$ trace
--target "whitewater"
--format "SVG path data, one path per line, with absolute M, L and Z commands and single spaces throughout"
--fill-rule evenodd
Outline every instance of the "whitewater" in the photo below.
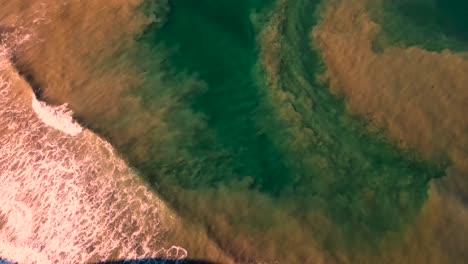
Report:
M 164 239 L 170 227 L 176 223 L 176 217 L 158 197 L 150 191 L 139 177 L 115 152 L 111 145 L 93 133 L 73 121 L 72 112 L 65 106 L 49 106 L 43 102 L 37 100 L 30 86 L 19 74 L 11 62 L 11 46 L 3 45 L 0 50 L 0 187 L 0 256 L 5 259 L 20 263 L 84 263 L 122 259 L 157 258 L 184 259 L 188 254 L 184 248 L 172 245 Z

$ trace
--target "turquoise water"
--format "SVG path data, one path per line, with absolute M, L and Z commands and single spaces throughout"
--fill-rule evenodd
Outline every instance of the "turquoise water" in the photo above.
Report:
M 449 49 L 459 51 L 465 51 L 468 43 L 468 2 L 459 0 L 400 0 L 398 1 L 384 1 L 383 8 L 379 8 L 374 17 L 383 27 L 382 41 L 387 45 L 410 46 L 419 46 L 431 50 L 436 50 Z
M 196 147 L 191 149 L 193 156 L 210 156 L 210 152 L 227 152 L 229 157 L 225 162 L 229 163 L 218 175 L 220 181 L 225 181 L 232 177 L 237 178 L 255 174 L 254 185 L 264 188 L 277 189 L 287 180 L 282 178 L 287 174 L 286 169 L 281 162 L 274 162 L 282 160 L 281 154 L 264 135 L 258 134 L 255 116 L 260 100 L 255 81 L 254 67 L 257 61 L 257 50 L 254 30 L 250 22 L 249 17 L 252 12 L 258 12 L 270 5 L 273 1 L 239 1 L 235 2 L 219 1 L 177 1 L 172 4 L 168 23 L 154 37 L 156 43 L 161 42 L 172 50 L 171 64 L 178 71 L 185 71 L 196 75 L 208 85 L 207 91 L 190 102 L 194 111 L 199 112 L 206 116 L 208 126 L 216 136 L 217 142 L 216 147 L 211 143 L 200 142 Z M 230 171 L 229 175 L 222 171 L 226 169 Z
M 320 56 L 312 47 L 309 35 L 316 22 L 315 13 L 320 1 L 297 0 L 277 4 L 273 1 L 240 1 L 180 0 L 171 2 L 165 25 L 148 27 L 139 41 L 156 54 L 165 54 L 160 67 L 166 70 L 161 79 L 176 83 L 183 79 L 197 87 L 178 99 L 179 103 L 192 111 L 200 124 L 195 128 L 171 117 L 170 112 L 178 109 L 168 109 L 169 130 L 182 131 L 185 127 L 191 130 L 191 137 L 179 138 L 176 143 L 167 141 L 167 148 L 175 149 L 174 159 L 163 159 L 156 149 L 134 164 L 154 187 L 185 219 L 204 227 L 221 248 L 238 260 L 249 260 L 250 251 L 238 248 L 244 243 L 254 247 L 286 248 L 289 253 L 279 254 L 285 259 L 290 255 L 296 255 L 316 239 L 328 250 L 362 247 L 375 247 L 385 238 L 398 233 L 406 225 L 411 224 L 427 197 L 429 181 L 444 174 L 439 166 L 421 161 L 416 155 L 402 151 L 391 145 L 381 134 L 369 132 L 365 121 L 351 116 L 346 112 L 343 101 L 331 95 L 326 84 L 318 81 L 317 76 L 323 72 Z M 157 99 L 161 90 L 146 88 L 138 92 L 148 107 L 158 109 Z M 275 39 L 278 55 L 262 41 L 262 33 L 267 26 L 275 27 L 279 36 Z M 279 71 L 268 71 L 261 58 L 274 53 Z M 292 225 L 290 238 L 279 240 L 281 233 Z M 119 148 L 125 154 L 132 157 L 132 145 Z M 330 225 L 322 227 L 313 221 L 318 216 Z M 293 248 L 292 242 L 298 234 L 302 248 Z

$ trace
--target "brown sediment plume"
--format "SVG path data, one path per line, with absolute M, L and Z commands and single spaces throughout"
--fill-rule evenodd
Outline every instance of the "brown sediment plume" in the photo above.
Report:
M 417 149 L 424 157 L 437 157 L 437 153 L 446 153 L 455 163 L 460 152 L 466 153 L 468 149 L 468 120 L 466 116 L 468 109 L 468 74 L 468 60 L 466 54 L 458 54 L 445 51 L 440 53 L 427 51 L 416 47 L 404 48 L 394 47 L 385 49 L 382 53 L 375 53 L 371 47 L 380 27 L 370 19 L 366 9 L 365 1 L 335 1 L 330 3 L 322 22 L 313 32 L 313 37 L 321 51 L 327 68 L 326 76 L 333 92 L 344 96 L 351 112 L 369 117 L 373 126 L 385 129 L 390 137 L 405 148 Z
M 466 223 L 468 216 L 467 204 L 460 201 L 451 191 L 441 190 L 436 182 L 432 187 L 430 191 L 429 198 L 415 224 L 411 225 L 406 228 L 404 238 L 398 237 L 394 239 L 388 239 L 382 244 L 380 253 L 370 252 L 354 252 L 350 258 L 344 263 L 383 263 L 393 263 L 416 264 L 420 263 L 429 264 L 452 263 L 465 263 L 468 259 L 468 255 L 465 249 L 467 242 L 468 225 Z
M 450 51 L 432 52 L 416 47 L 388 47 L 376 54 L 373 49 L 373 43 L 381 27 L 370 19 L 366 6 L 369 2 L 364 0 L 342 1 L 338 0 L 328 2 L 320 24 L 313 31 L 314 46 L 320 50 L 327 69 L 324 79 L 329 82 L 333 93 L 344 97 L 349 111 L 365 117 L 370 121 L 372 129 L 384 130 L 390 139 L 404 148 L 417 151 L 425 158 L 439 160 L 448 159 L 451 165 L 447 172 L 447 177 L 432 183 L 428 201 L 414 226 L 408 226 L 404 243 L 387 240 L 385 247 L 388 251 L 378 259 L 380 263 L 460 263 L 468 260 L 465 248 L 467 241 L 468 227 L 465 222 L 468 217 L 467 188 L 468 182 L 468 108 L 468 56 L 464 53 L 454 53 Z M 358 263 L 374 263 L 377 259 L 367 256 L 357 258 Z
M 161 23 L 156 16 L 144 16 L 140 9 L 143 0 L 89 1 L 42 1 L 28 0 L 14 1 L 0 0 L 0 26 L 7 26 L 15 29 L 16 36 L 31 36 L 29 41 L 12 49 L 17 67 L 30 76 L 41 90 L 43 99 L 52 104 L 68 104 L 82 122 L 109 138 L 115 145 L 131 147 L 130 156 L 131 161 L 143 161 L 149 150 L 169 160 L 176 155 L 168 142 L 174 141 L 178 137 L 186 137 L 185 132 L 171 132 L 165 119 L 170 118 L 168 111 L 179 106 L 178 98 L 185 95 L 181 88 L 164 90 L 160 80 L 162 76 L 149 76 L 145 74 L 141 58 L 148 55 L 140 49 L 135 39 L 149 23 Z M 233 262 L 208 237 L 205 231 L 185 223 L 174 215 L 174 224 L 165 235 L 167 239 L 188 250 L 189 258 L 206 258 L 224 263 Z M 141 97 L 130 95 L 143 85 L 162 90 L 156 107 L 145 105 Z M 185 127 L 198 123 L 191 112 L 181 109 L 179 118 Z M 152 1 L 156 8 L 166 5 L 166 1 Z M 122 243 L 132 243 L 128 238 L 122 238 Z M 153 244 L 159 243 L 155 233 Z M 156 223 L 149 223 L 144 224 L 156 227 Z M 101 177 L 94 174 L 85 177 Z M 131 211 L 126 215 L 131 219 Z M 98 151 L 88 150 L 92 154 Z M 153 65 L 159 65 L 157 60 Z
M 158 69 L 162 58 L 155 56 L 148 60 L 149 52 L 136 43 L 135 38 L 151 23 L 160 23 L 153 18 L 147 18 L 139 8 L 144 1 L 89 1 L 83 2 L 67 1 L 60 4 L 29 1 L 23 6 L 6 1 L 0 17 L 0 22 L 28 29 L 34 34 L 34 41 L 16 51 L 16 63 L 20 69 L 32 76 L 42 90 L 43 99 L 50 103 L 68 103 L 80 120 L 111 140 L 116 145 L 132 148 L 130 160 L 137 162 L 143 161 L 149 152 L 164 159 L 171 159 L 181 155 L 168 145 L 155 151 L 159 142 L 188 142 L 177 137 L 191 137 L 190 130 L 181 129 L 177 132 L 170 132 L 166 119 L 177 119 L 170 114 L 172 109 L 182 109 L 176 111 L 181 124 L 197 127 L 199 118 L 181 107 L 179 100 L 187 92 L 182 89 L 190 89 L 198 84 L 180 84 L 176 87 L 169 87 L 160 80 L 164 77 L 159 75 L 149 76 L 146 71 Z M 162 91 L 151 106 L 145 105 L 142 97 L 129 95 L 144 88 Z M 167 5 L 166 1 L 154 1 L 155 5 Z M 44 15 L 38 14 L 38 10 L 44 10 Z M 14 17 L 15 12 L 21 14 Z
M 243 186 L 235 186 L 239 188 L 223 187 L 217 190 L 207 188 L 201 196 L 199 190 L 195 191 L 179 190 L 184 197 L 193 201 L 194 210 L 202 221 L 208 223 L 216 223 L 207 227 L 210 236 L 230 255 L 239 263 L 307 263 L 328 264 L 339 263 L 336 256 L 331 254 L 310 236 L 318 235 L 329 236 L 331 222 L 318 212 L 311 212 L 307 214 L 307 220 L 294 218 L 287 210 L 277 210 L 279 206 L 283 208 L 288 206 L 274 200 L 270 197 L 259 192 L 252 191 L 246 192 Z M 313 234 L 308 230 L 304 228 L 304 222 L 315 225 L 318 230 L 322 228 L 324 234 Z

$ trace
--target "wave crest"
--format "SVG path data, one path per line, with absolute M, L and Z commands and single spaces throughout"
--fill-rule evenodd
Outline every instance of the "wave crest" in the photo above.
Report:
M 48 105 L 44 102 L 40 101 L 33 97 L 32 102 L 32 107 L 39 118 L 47 125 L 70 135 L 74 136 L 82 132 L 83 128 L 74 120 L 72 116 L 73 114 L 72 110 L 69 109 L 67 104 L 63 104 L 59 106 L 52 106 Z

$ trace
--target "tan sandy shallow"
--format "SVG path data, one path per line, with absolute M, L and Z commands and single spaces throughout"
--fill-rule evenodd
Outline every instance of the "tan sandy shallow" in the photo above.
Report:
M 447 51 L 432 52 L 416 47 L 403 48 L 399 47 L 388 47 L 380 53 L 374 52 L 372 45 L 380 29 L 379 25 L 371 20 L 366 9 L 367 0 L 343 1 L 337 0 L 328 2 L 321 22 L 312 33 L 313 42 L 320 51 L 327 69 L 324 80 L 330 83 L 332 92 L 345 98 L 348 110 L 354 114 L 366 117 L 371 122 L 371 129 L 383 130 L 391 140 L 406 149 L 420 153 L 424 158 L 439 161 L 447 158 L 450 164 L 445 178 L 433 182 L 428 201 L 416 225 L 407 231 L 407 241 L 404 245 L 394 246 L 389 240 L 388 263 L 462 263 L 468 260 L 466 249 L 468 234 L 468 117 L 468 54 Z

